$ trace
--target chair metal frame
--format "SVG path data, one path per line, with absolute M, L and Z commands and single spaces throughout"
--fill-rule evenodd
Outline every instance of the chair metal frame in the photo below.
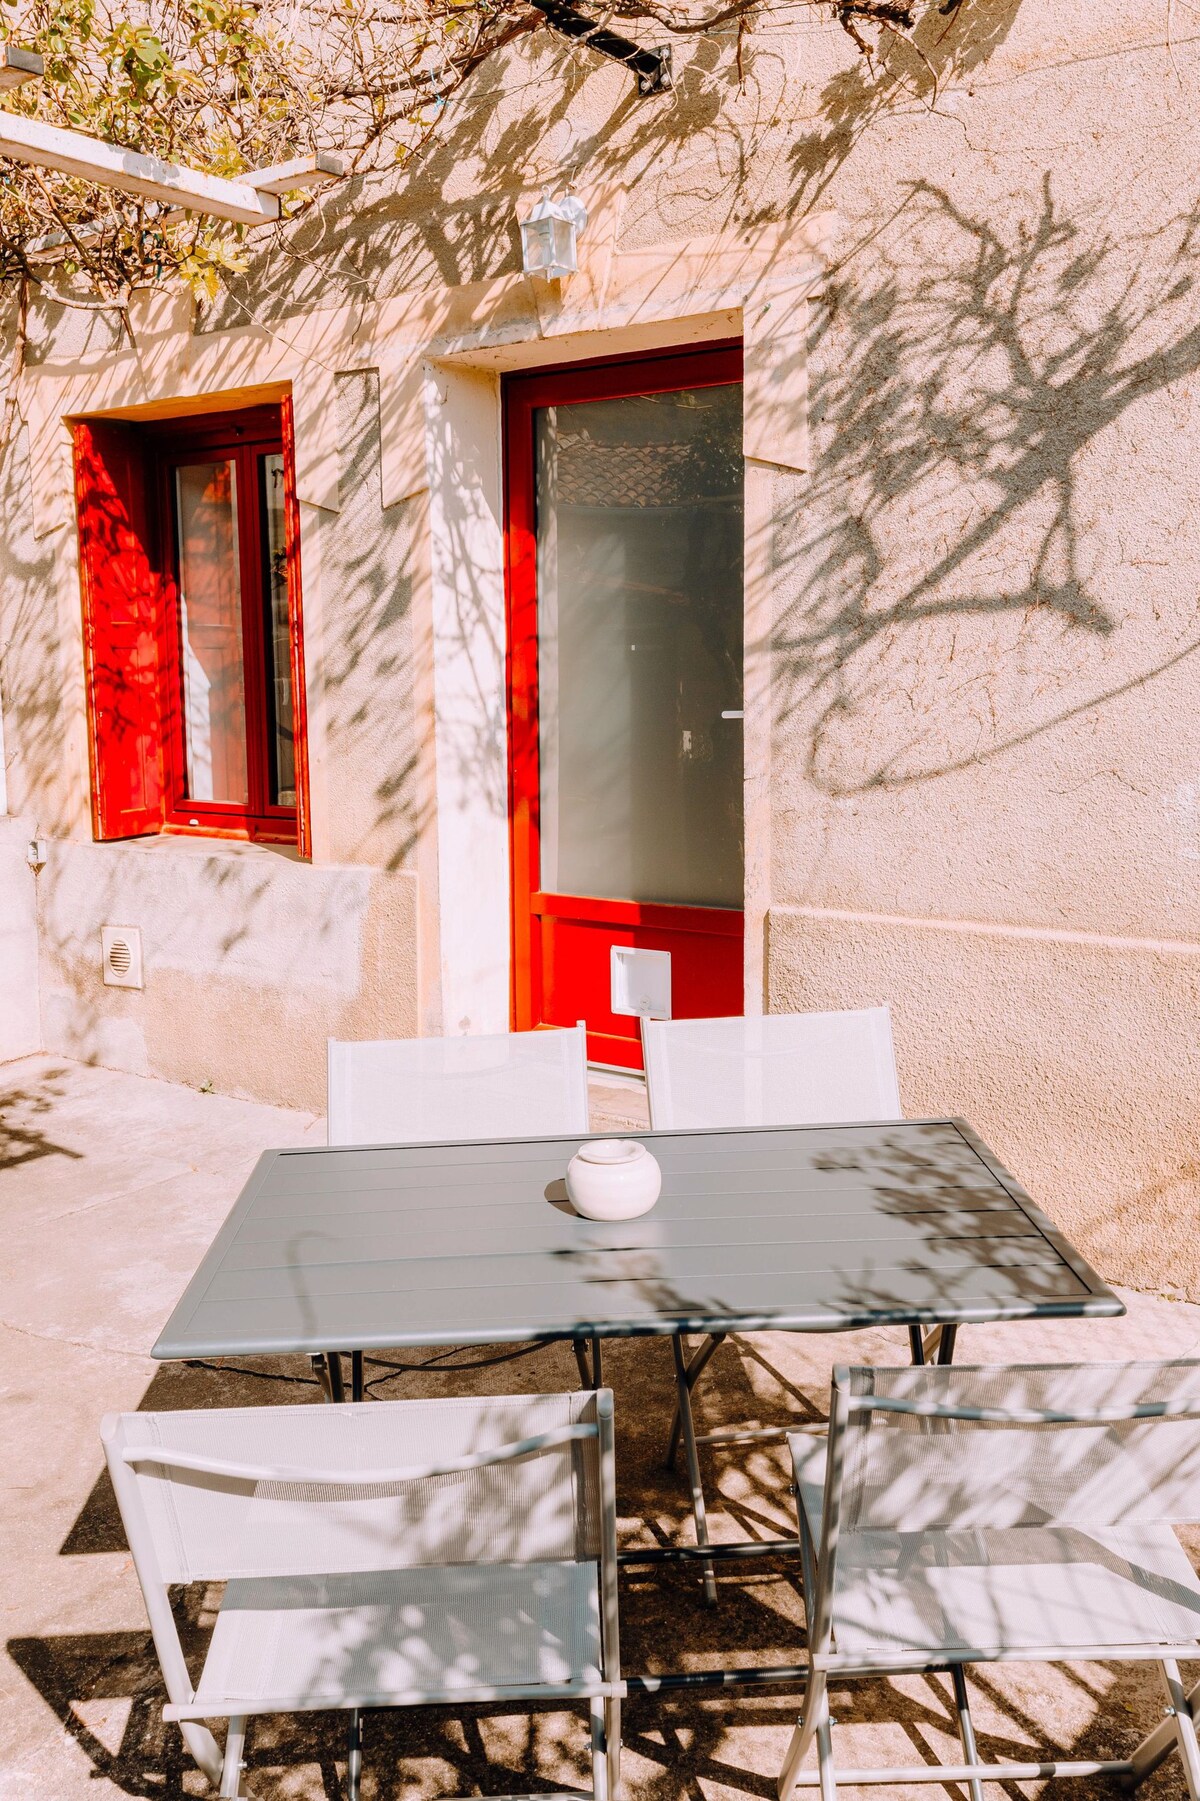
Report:
M 362 1758 L 362 1710 L 370 1708 L 524 1700 L 589 1701 L 592 1790 L 539 1795 L 536 1801 L 620 1801 L 621 1701 L 627 1692 L 620 1667 L 613 1406 L 612 1390 L 595 1390 L 595 1422 L 580 1422 L 467 1455 L 422 1465 L 349 1472 L 322 1467 L 249 1465 L 149 1444 L 123 1444 L 123 1415 L 105 1415 L 100 1434 L 168 1696 L 162 1718 L 177 1723 L 191 1756 L 222 1798 L 240 1797 L 247 1722 L 255 1714 L 330 1710 L 329 1698 L 307 1699 L 303 1695 L 242 1699 L 219 1709 L 198 1705 L 137 1475 L 139 1465 L 225 1483 L 302 1485 L 345 1494 L 354 1490 L 420 1482 L 532 1457 L 576 1441 L 595 1441 L 599 1498 L 599 1574 L 601 1680 L 477 1687 L 436 1693 L 408 1692 L 401 1696 L 365 1692 L 339 1704 L 349 1715 L 346 1793 L 349 1801 L 359 1801 Z M 229 1721 L 223 1750 L 204 1721 L 216 1717 Z M 436 1407 L 437 1402 L 403 1401 L 372 1404 L 397 1408 Z
M 712 1445 L 731 1447 L 743 1443 L 783 1440 L 787 1427 L 717 1429 L 706 1433 L 696 1431 L 692 1399 L 697 1383 L 727 1335 L 707 1334 L 692 1352 L 680 1333 L 672 1337 L 676 1397 L 665 1462 L 673 1470 L 681 1442 L 684 1449 L 691 1508 L 698 1547 L 709 1545 L 706 1504 L 698 1447 Z M 660 1047 L 654 1042 L 660 1033 L 665 1041 L 673 1030 L 699 1026 L 728 1025 L 732 1034 L 747 1021 L 738 1015 L 725 1020 L 692 1020 L 660 1021 L 645 1016 L 640 1023 L 652 1129 L 673 1130 L 680 1123 L 663 1098 Z M 895 1106 L 895 1114 L 881 1109 L 876 1118 L 901 1118 L 890 1010 L 884 1007 L 842 1010 L 848 1016 L 870 1018 L 874 1035 L 885 1027 L 891 1078 L 889 1093 L 879 1093 L 881 1108 Z M 915 1325 L 909 1332 L 913 1362 L 922 1363 L 935 1354 L 940 1362 L 949 1362 L 953 1354 L 955 1327 L 937 1327 L 926 1338 Z M 742 1120 L 737 1124 L 775 1126 L 838 1123 L 800 1107 L 789 1110 L 789 1117 Z M 717 1594 L 713 1562 L 701 1565 L 707 1604 L 716 1604 Z M 771 1020 L 825 1019 L 829 1012 L 797 1015 L 765 1015 L 754 1023 L 769 1030 Z M 798 1548 L 793 1540 L 765 1544 L 762 1554 Z
M 1200 1402 L 1176 1406 L 1161 1402 L 1084 1411 L 974 1407 L 851 1392 L 852 1369 L 838 1366 L 833 1375 L 820 1538 L 815 1541 L 797 1482 L 796 1492 L 807 1637 L 807 1676 L 803 1712 L 794 1730 L 777 1785 L 778 1801 L 789 1801 L 796 1789 L 819 1788 L 822 1801 L 836 1801 L 839 1781 L 855 1786 L 962 1783 L 973 1801 L 984 1801 L 982 1784 L 1096 1776 L 1115 1777 L 1127 1793 L 1136 1789 L 1175 1752 L 1179 1753 L 1190 1801 L 1200 1801 L 1200 1747 L 1195 1726 L 1200 1683 L 1185 1692 L 1178 1660 L 1197 1657 L 1198 1641 L 1139 1645 L 1051 1644 L 1007 1652 L 994 1646 L 968 1653 L 953 1646 L 934 1656 L 925 1651 L 870 1657 L 839 1654 L 836 1648 L 836 1574 L 842 1523 L 846 1439 L 858 1418 L 878 1413 L 913 1416 L 937 1431 L 939 1422 L 1075 1426 L 1200 1418 Z M 969 1665 L 982 1662 L 1158 1662 L 1167 1700 L 1164 1718 L 1126 1759 L 1060 1759 L 986 1764 L 979 1759 L 965 1679 Z M 830 1677 L 869 1677 L 897 1674 L 950 1674 L 963 1763 L 867 1768 L 837 1768 L 833 1751 L 829 1691 Z M 800 1767 L 815 1740 L 817 1768 Z

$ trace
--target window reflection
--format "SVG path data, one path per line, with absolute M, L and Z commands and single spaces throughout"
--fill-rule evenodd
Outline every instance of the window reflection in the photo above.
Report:
M 270 759 L 270 800 L 274 805 L 295 806 L 294 727 L 291 672 L 283 453 L 270 453 L 261 459 L 264 552 L 266 564 L 266 619 L 268 727 Z
M 243 641 L 236 474 L 230 460 L 181 465 L 175 470 L 187 781 L 189 799 L 244 804 L 248 802 Z

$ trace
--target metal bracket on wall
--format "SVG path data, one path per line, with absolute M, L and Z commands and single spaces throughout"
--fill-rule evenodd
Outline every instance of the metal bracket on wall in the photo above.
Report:
M 671 47 L 643 48 L 585 15 L 565 0 L 529 0 L 555 31 L 610 59 L 623 63 L 636 75 L 639 94 L 648 96 L 671 88 Z

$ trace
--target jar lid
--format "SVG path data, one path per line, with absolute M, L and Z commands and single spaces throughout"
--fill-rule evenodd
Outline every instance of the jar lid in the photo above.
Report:
M 637 1141 L 613 1139 L 598 1139 L 581 1144 L 577 1155 L 585 1162 L 601 1165 L 613 1165 L 635 1161 L 646 1155 L 646 1147 Z

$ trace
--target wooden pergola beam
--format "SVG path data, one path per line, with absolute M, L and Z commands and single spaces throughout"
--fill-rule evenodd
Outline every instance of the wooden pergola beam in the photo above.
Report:
M 21 115 L 0 110 L 0 155 L 137 195 L 159 205 L 172 216 L 192 211 L 251 226 L 280 219 L 280 195 L 313 187 L 344 176 L 346 166 L 338 155 L 321 151 L 293 159 L 229 180 Z M 43 59 L 36 53 L 6 44 L 0 46 L 0 91 L 44 75 Z
M 555 31 L 611 60 L 623 63 L 636 75 L 639 95 L 651 95 L 669 90 L 672 84 L 670 45 L 651 48 L 641 46 L 613 31 L 600 21 L 580 12 L 569 0 L 529 0 Z
M 318 152 L 273 165 L 265 169 L 248 173 L 239 178 L 261 194 L 282 195 L 289 192 L 315 187 L 345 176 L 344 160 L 333 152 Z
M 255 225 L 280 219 L 280 201 L 273 192 L 260 192 L 250 176 L 234 182 L 9 112 L 0 112 L 0 154 L 152 200 L 165 206 Z

